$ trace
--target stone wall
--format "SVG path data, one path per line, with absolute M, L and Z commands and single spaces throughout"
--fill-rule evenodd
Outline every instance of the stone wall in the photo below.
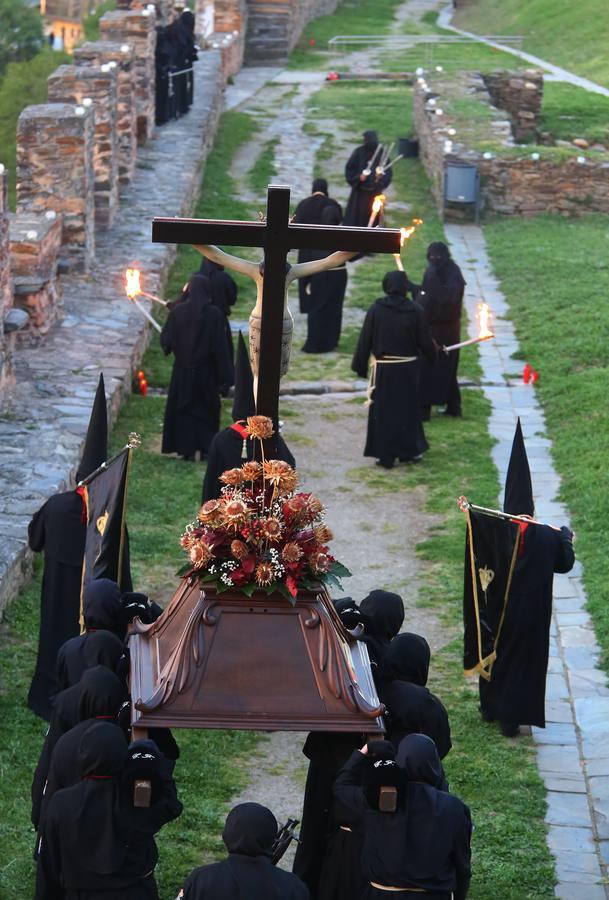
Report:
M 0 165 L 0 409 L 4 406 L 4 402 L 8 392 L 14 380 L 11 353 L 11 339 L 4 334 L 4 320 L 13 303 L 10 269 L 8 201 L 7 196 L 7 175 L 4 166 Z
M 100 32 L 103 39 L 133 46 L 135 58 L 134 68 L 135 72 L 135 94 L 137 133 L 137 139 L 140 144 L 151 138 L 154 132 L 155 108 L 155 73 L 156 19 L 153 11 L 146 9 L 117 10 L 106 13 L 100 18 Z
M 248 0 L 248 24 L 245 49 L 245 63 L 251 65 L 267 65 L 285 62 L 289 52 L 297 42 L 304 28 L 309 21 L 319 16 L 331 13 L 336 9 L 338 0 Z
M 481 75 L 494 105 L 508 113 L 511 119 L 513 135 L 516 141 L 526 141 L 537 138 L 543 98 L 543 72 L 539 70 L 529 69 L 521 73 L 512 71 L 501 70 Z
M 62 255 L 65 265 L 75 270 L 88 271 L 95 251 L 94 212 L 94 115 L 93 108 L 80 105 L 49 103 L 24 108 L 18 120 L 17 131 L 17 212 L 44 212 L 51 210 L 62 216 Z
M 460 134 L 452 135 L 454 123 L 446 112 L 440 117 L 434 111 L 442 102 L 441 84 L 433 83 L 427 75 L 427 87 L 416 82 L 414 93 L 414 124 L 419 143 L 420 157 L 430 179 L 433 193 L 440 209 L 443 202 L 443 186 L 445 166 L 450 162 L 474 164 L 480 173 L 483 204 L 486 209 L 497 214 L 530 216 L 546 212 L 567 215 L 577 215 L 588 212 L 609 213 L 609 153 L 596 152 L 583 156 L 574 151 L 530 145 L 519 147 L 514 144 L 509 123 L 499 118 L 487 127 L 496 140 L 503 139 L 504 151 L 483 152 L 473 149 L 458 139 Z M 428 105 L 430 96 L 435 100 L 435 108 Z
M 61 65 L 48 77 L 48 98 L 50 102 L 70 103 L 92 107 L 94 114 L 94 156 L 93 160 L 94 184 L 95 224 L 99 227 L 108 227 L 112 224 L 118 205 L 118 152 L 116 124 L 117 120 L 117 63 L 106 63 L 99 66 L 85 66 Z
M 49 209 L 45 213 L 25 212 L 10 215 L 10 264 L 13 281 L 15 306 L 24 310 L 30 316 L 27 329 L 19 332 L 19 340 L 28 340 L 45 336 L 61 315 L 61 293 L 57 267 L 57 260 L 60 252 L 62 239 L 62 218 Z
M 120 185 L 125 186 L 132 178 L 135 166 L 137 150 L 137 131 L 135 97 L 135 51 L 131 44 L 106 41 L 87 42 L 74 50 L 74 64 L 80 66 L 100 66 L 116 63 L 117 71 L 116 130 L 118 150 L 118 172 Z

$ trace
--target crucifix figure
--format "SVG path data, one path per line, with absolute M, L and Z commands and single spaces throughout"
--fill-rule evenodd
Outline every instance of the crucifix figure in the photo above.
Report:
M 400 230 L 393 229 L 291 224 L 289 212 L 290 188 L 282 186 L 270 186 L 268 190 L 266 222 L 252 222 L 167 218 L 153 219 L 152 240 L 158 242 L 191 244 L 211 259 L 249 276 L 256 282 L 258 293 L 252 324 L 254 332 L 258 315 L 260 332 L 259 351 L 254 350 L 252 360 L 257 379 L 256 405 L 257 413 L 272 418 L 277 429 L 279 392 L 283 355 L 287 367 L 289 350 L 282 352 L 282 347 L 291 336 L 292 320 L 287 307 L 287 288 L 294 279 L 337 266 L 355 254 L 369 252 L 400 253 Z M 287 254 L 292 249 L 314 249 L 339 251 L 321 260 L 288 267 Z M 264 256 L 260 264 L 224 253 L 210 244 L 256 247 L 263 248 Z

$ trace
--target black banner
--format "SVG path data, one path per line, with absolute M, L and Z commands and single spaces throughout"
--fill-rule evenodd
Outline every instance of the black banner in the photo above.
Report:
M 123 558 L 125 547 L 125 509 L 127 484 L 130 461 L 131 449 L 128 447 L 119 453 L 108 467 L 103 469 L 82 489 L 87 511 L 87 526 L 82 585 L 83 589 L 90 580 L 101 578 L 106 578 L 116 581 L 122 588 L 121 578 L 124 571 Z
M 520 530 L 517 523 L 468 510 L 464 574 L 463 618 L 464 624 L 464 669 L 466 675 L 477 673 L 488 681 L 491 677 L 492 666 L 496 656 L 496 648 L 504 617 L 520 541 Z

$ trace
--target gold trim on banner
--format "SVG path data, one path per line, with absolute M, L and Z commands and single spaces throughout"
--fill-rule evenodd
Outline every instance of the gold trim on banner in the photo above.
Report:
M 125 535 L 125 520 L 128 488 L 133 450 L 129 443 L 128 450 L 127 468 L 125 478 L 125 483 L 123 495 L 123 504 L 121 518 L 121 535 L 120 539 L 118 563 L 117 582 L 122 591 L 123 586 L 122 582 Z
M 84 586 L 86 566 L 86 542 L 85 545 L 85 552 L 83 558 L 81 573 L 80 609 L 79 616 L 80 633 L 83 634 L 85 630 L 84 609 Z M 89 520 L 89 502 L 88 489 L 86 485 L 82 485 L 80 489 L 82 499 L 85 505 L 86 515 L 86 528 L 88 528 Z

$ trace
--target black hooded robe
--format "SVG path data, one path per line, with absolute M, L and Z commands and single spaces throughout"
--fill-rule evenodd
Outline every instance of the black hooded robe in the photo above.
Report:
M 312 194 L 298 203 L 292 220 L 297 224 L 322 224 L 322 214 L 325 209 L 332 207 L 339 217 L 339 222 L 342 218 L 342 208 L 337 202 L 329 197 L 327 193 L 327 183 L 322 179 L 316 179 L 313 184 Z M 311 281 L 310 277 L 298 279 L 299 307 L 301 313 L 309 312 L 310 295 L 307 289 Z M 297 263 L 308 262 L 320 258 L 324 254 L 314 249 L 299 249 L 297 257 Z
M 356 733 L 311 732 L 304 743 L 303 753 L 309 760 L 309 765 L 305 790 L 299 843 L 296 850 L 293 870 L 307 885 L 314 899 L 318 895 L 327 837 L 335 833 L 341 823 L 340 812 L 335 814 L 332 791 L 335 778 L 353 750 L 364 742 L 364 735 Z M 376 682 L 383 670 L 385 653 L 392 639 L 397 635 L 404 621 L 404 608 L 402 598 L 397 594 L 381 590 L 374 590 L 360 603 L 359 610 L 365 630 L 362 640 L 366 643 L 371 663 L 372 672 Z
M 416 303 L 423 311 L 432 337 L 439 348 L 461 342 L 461 316 L 465 283 L 460 268 L 450 257 L 447 246 L 440 241 L 430 246 L 444 248 L 436 251 L 443 256 L 440 262 L 432 260 L 426 270 L 421 288 L 416 297 Z M 434 363 L 423 361 L 421 373 L 421 404 L 427 415 L 432 405 L 446 405 L 447 413 L 454 416 L 461 416 L 461 399 L 457 378 L 459 351 L 452 351 L 447 354 L 440 350 Z
M 162 772 L 162 758 L 158 759 L 158 776 L 154 780 L 151 806 L 144 808 L 133 807 L 133 784 L 124 782 L 129 755 L 145 754 L 152 760 L 159 752 L 152 741 L 135 742 L 128 750 L 119 728 L 98 722 L 86 731 L 81 740 L 76 764 L 82 780 L 71 787 L 59 791 L 50 799 L 46 813 L 38 867 L 35 900 L 99 900 L 103 897 L 111 897 L 115 900 L 159 900 L 153 873 L 158 857 L 154 836 L 164 824 L 178 817 L 182 811 L 173 780 Z
M 49 721 L 52 709 L 52 698 L 60 688 L 55 675 L 57 654 L 63 643 L 79 633 L 80 596 L 86 531 L 86 525 L 83 519 L 83 500 L 74 490 L 52 496 L 34 516 L 28 528 L 29 547 L 35 552 L 44 551 L 44 569 L 41 594 L 41 610 L 38 653 L 36 667 L 28 696 L 28 705 L 38 716 Z
M 397 458 L 406 462 L 420 457 L 428 448 L 422 424 L 419 387 L 421 355 L 432 365 L 436 357 L 436 351 L 421 310 L 406 297 L 407 279 L 403 272 L 391 272 L 385 278 L 382 285 L 387 294 L 375 302 L 368 310 L 352 361 L 352 369 L 362 378 L 367 377 L 370 354 L 376 359 L 373 391 L 369 408 L 367 435 L 364 454 L 391 463 Z M 404 358 L 410 361 L 382 361 L 392 357 Z
M 236 303 L 238 290 L 236 283 L 230 274 L 226 272 L 223 266 L 204 257 L 200 266 L 199 273 L 209 278 L 211 290 L 212 303 L 219 309 L 224 318 L 224 326 L 231 365 L 234 361 L 234 353 L 231 328 L 229 319 L 232 307 Z M 234 382 L 234 370 L 231 379 L 231 386 Z
M 230 855 L 225 860 L 195 869 L 184 883 L 183 900 L 308 900 L 309 893 L 305 885 L 296 876 L 275 867 L 271 860 L 271 851 L 277 830 L 277 823 L 271 811 L 256 803 L 243 803 L 235 807 L 228 815 L 222 837 Z
M 545 728 L 545 691 L 549 652 L 549 634 L 551 621 L 553 580 L 554 573 L 568 573 L 572 568 L 575 560 L 571 531 L 564 526 L 559 532 L 547 525 L 526 525 L 522 541 L 522 548 L 515 567 L 503 624 L 497 645 L 497 658 L 493 665 L 490 682 L 480 678 L 480 698 L 482 714 L 489 720 L 493 719 L 508 725 L 532 725 Z
M 185 458 L 192 459 L 197 451 L 207 455 L 213 436 L 219 431 L 220 417 L 220 394 L 227 391 L 232 378 L 232 371 L 223 324 L 222 313 L 212 304 L 207 277 L 196 275 L 190 281 L 189 298 L 171 310 L 160 337 L 161 346 L 166 356 L 173 352 L 175 358 L 165 412 L 162 447 L 162 453 L 176 453 Z
M 219 477 L 228 469 L 240 467 L 247 461 L 251 461 L 254 457 L 254 442 L 246 439 L 246 460 L 242 457 L 244 441 L 243 432 L 244 422 L 237 422 L 221 431 L 213 438 L 209 450 L 206 470 L 203 483 L 202 502 L 220 497 L 223 485 Z M 296 466 L 295 459 L 281 435 L 277 435 L 277 449 L 276 458 L 288 463 L 292 467 Z
M 367 227 L 371 216 L 374 197 L 384 191 L 392 181 L 392 171 L 389 167 L 383 175 L 377 175 L 374 170 L 374 166 L 378 165 L 382 150 L 377 156 L 371 174 L 362 182 L 360 176 L 373 158 L 378 145 L 378 140 L 374 131 L 364 135 L 366 142 L 355 149 L 351 155 L 345 167 L 345 179 L 351 187 L 351 192 L 346 209 L 343 224 L 351 226 Z
M 469 810 L 458 798 L 424 783 L 407 781 L 405 801 L 395 813 L 383 813 L 368 805 L 362 786 L 371 763 L 369 757 L 355 750 L 333 785 L 335 797 L 350 813 L 353 826 L 361 830 L 363 835 L 361 866 L 367 886 L 360 900 L 385 900 L 391 893 L 373 886 L 372 882 L 388 887 L 412 888 L 411 896 L 431 895 L 437 900 L 464 900 L 467 894 L 471 873 L 471 820 Z

